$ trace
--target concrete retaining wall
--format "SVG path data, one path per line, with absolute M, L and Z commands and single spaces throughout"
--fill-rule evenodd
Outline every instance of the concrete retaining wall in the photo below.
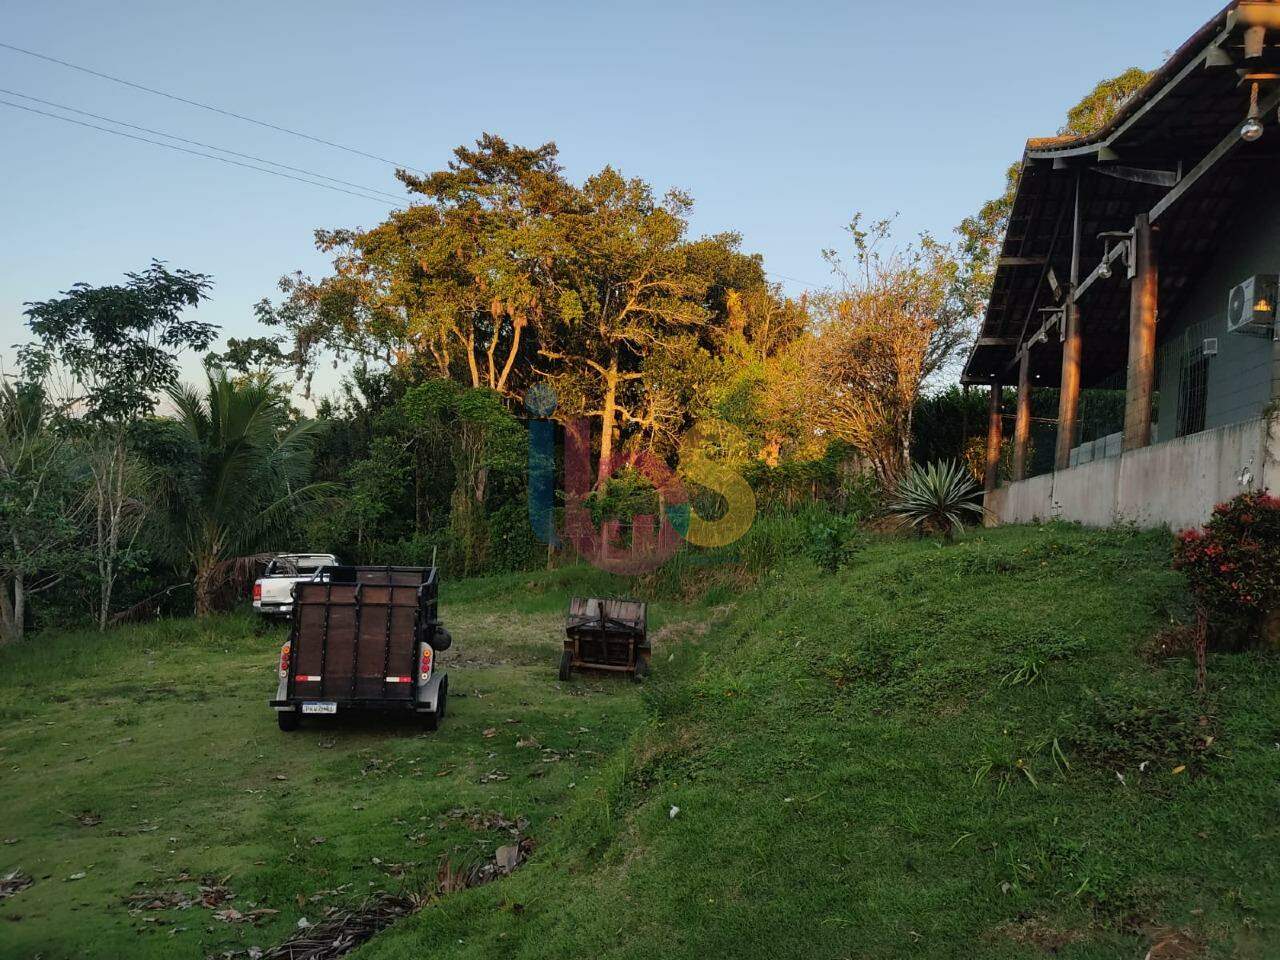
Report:
M 1123 522 L 1145 527 L 1167 526 L 1176 531 L 1204 523 L 1215 505 L 1247 489 L 1280 489 L 1280 429 L 1260 418 L 1203 432 L 1005 486 L 986 495 L 987 523 L 1027 523 L 1061 519 L 1099 527 Z

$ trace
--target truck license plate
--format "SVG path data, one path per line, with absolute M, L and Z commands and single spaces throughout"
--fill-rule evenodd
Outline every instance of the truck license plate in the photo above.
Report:
M 336 714 L 338 705 L 334 702 L 305 702 L 301 705 L 303 714 Z

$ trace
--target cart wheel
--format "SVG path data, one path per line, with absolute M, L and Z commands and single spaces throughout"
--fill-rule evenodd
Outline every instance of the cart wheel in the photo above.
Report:
M 281 731 L 288 732 L 296 731 L 300 727 L 301 719 L 301 714 L 295 710 L 277 711 L 278 726 Z
M 441 681 L 439 692 L 437 710 L 437 716 L 439 720 L 443 720 L 446 714 L 448 693 L 448 678 L 446 675 Z
M 559 668 L 559 680 L 564 681 L 570 680 L 571 675 L 573 658 L 571 651 L 567 650 L 563 652 Z
M 643 679 L 649 676 L 650 670 L 649 658 L 646 656 L 637 656 L 635 666 L 634 679 L 638 681 Z

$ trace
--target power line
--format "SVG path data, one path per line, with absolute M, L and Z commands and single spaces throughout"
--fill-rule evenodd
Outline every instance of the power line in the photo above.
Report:
M 767 270 L 763 272 L 768 276 L 782 280 L 786 280 L 794 283 L 801 284 L 805 292 L 816 292 L 826 288 L 801 279 L 778 273 Z
M 380 196 L 397 203 L 403 202 L 403 198 L 379 189 L 348 181 L 252 155 L 247 154 L 199 141 L 192 140 L 138 125 L 3 88 L 0 88 L 1 93 L 95 119 L 190 145 L 212 150 L 302 174 Z
M 167 143 L 82 121 L 0 99 L 0 104 L 35 114 L 137 141 L 209 159 L 326 189 L 371 201 L 387 206 L 393 206 L 384 199 L 304 178 L 280 171 L 258 166 L 217 155 L 189 149 L 175 144 Z
M 410 165 L 397 163 L 387 158 L 266 121 L 257 119 L 98 71 L 62 59 L 0 41 L 0 47 L 15 52 L 62 66 L 99 78 L 188 105 L 311 141 L 369 159 L 421 173 L 426 172 Z

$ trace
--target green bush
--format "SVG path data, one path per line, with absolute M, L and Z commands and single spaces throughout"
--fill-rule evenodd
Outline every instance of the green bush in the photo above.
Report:
M 1192 592 L 1212 623 L 1224 627 L 1238 626 L 1255 633 L 1266 613 L 1280 607 L 1280 500 L 1264 492 L 1245 492 L 1228 502 L 1217 505 L 1204 529 L 1186 531 L 1177 538 L 1174 548 L 1174 567 L 1185 574 Z
M 488 572 L 510 572 L 532 569 L 544 563 L 547 547 L 536 539 L 530 522 L 526 505 L 522 502 L 507 502 L 488 515 L 490 546 L 488 552 Z
M 833 514 L 826 517 L 810 516 L 806 531 L 806 553 L 818 566 L 830 572 L 834 572 L 852 561 L 865 544 L 860 532 L 857 516 Z

